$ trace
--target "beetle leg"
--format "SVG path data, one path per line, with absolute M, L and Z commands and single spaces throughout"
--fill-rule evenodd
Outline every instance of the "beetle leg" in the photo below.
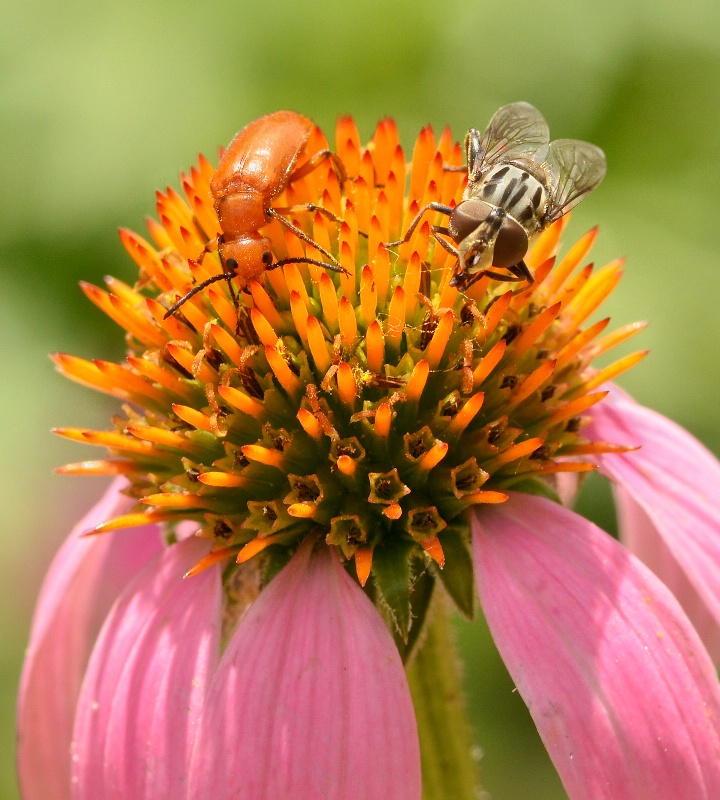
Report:
M 401 239 L 384 243 L 386 247 L 394 247 L 408 242 L 420 222 L 423 215 L 430 210 L 450 216 L 453 210 L 450 206 L 444 205 L 436 202 L 432 202 L 421 208 L 410 224 L 405 234 Z
M 289 177 L 287 182 L 290 183 L 302 178 L 309 174 L 320 166 L 326 160 L 331 160 L 336 171 L 341 185 L 349 179 L 344 164 L 337 154 L 328 149 L 324 149 L 317 152 L 303 164 L 292 172 Z
M 344 219 L 336 215 L 328 209 L 312 203 L 306 203 L 285 207 L 280 207 L 274 206 L 272 207 L 275 212 L 285 215 L 301 212 L 320 213 L 328 219 L 337 224 L 342 224 Z M 368 239 L 368 234 L 362 231 L 358 231 L 358 235 Z
M 205 255 L 210 252 L 214 252 L 218 250 L 222 240 L 222 236 L 220 235 L 207 242 L 196 260 L 198 264 L 201 263 Z
M 233 258 L 228 258 L 225 264 L 226 271 L 225 273 L 229 292 L 231 297 L 238 321 L 237 325 L 239 326 L 240 313 L 240 306 L 239 297 L 232 284 L 232 278 L 237 274 L 238 262 Z M 238 332 L 237 326 L 236 327 L 236 335 Z
M 316 212 L 321 214 L 331 221 L 337 224 L 340 224 L 345 221 L 326 208 L 312 203 L 306 203 L 285 207 L 273 207 L 273 211 L 285 215 L 297 213 L 304 211 L 312 213 Z
M 300 239 L 313 247 L 324 255 L 334 264 L 338 267 L 341 266 L 335 257 L 312 239 L 299 228 L 272 208 L 268 208 L 266 212 L 268 216 L 275 218 L 284 226 L 293 233 Z

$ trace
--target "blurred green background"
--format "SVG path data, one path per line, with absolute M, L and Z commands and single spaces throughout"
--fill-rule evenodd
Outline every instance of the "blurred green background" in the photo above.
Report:
M 556 137 L 585 138 L 605 148 L 610 166 L 606 182 L 574 215 L 566 245 L 598 222 L 602 231 L 593 255 L 598 264 L 623 254 L 628 257 L 625 280 L 607 306 L 618 324 L 644 318 L 652 323 L 639 343 L 653 354 L 621 383 L 637 397 L 686 426 L 718 454 L 720 450 L 720 366 L 718 362 L 720 273 L 716 239 L 720 189 L 718 155 L 720 120 L 720 4 L 711 0 L 621 0 L 498 4 L 465 0 L 400 0 L 220 2 L 125 0 L 123 4 L 4 0 L 0 33 L 0 238 L 2 361 L 2 492 L 0 638 L 0 798 L 17 798 L 12 760 L 14 697 L 34 598 L 53 551 L 102 486 L 100 480 L 53 477 L 52 467 L 89 456 L 89 451 L 50 436 L 51 425 L 103 426 L 114 404 L 57 376 L 45 354 L 62 350 L 86 357 L 121 357 L 123 336 L 79 293 L 78 279 L 99 283 L 107 272 L 133 282 L 133 268 L 114 232 L 120 224 L 142 231 L 144 215 L 154 211 L 154 189 L 173 184 L 201 151 L 211 156 L 247 121 L 277 108 L 301 110 L 329 130 L 338 114 L 353 114 L 365 139 L 382 116 L 395 116 L 407 149 L 421 126 L 450 124 L 460 140 L 469 126 L 483 128 L 498 106 L 524 98 L 542 109 Z M 461 628 L 468 688 L 486 788 L 496 800 L 555 800 L 566 797 L 481 621 Z M 597 479 L 583 496 L 583 509 L 612 526 L 609 496 Z

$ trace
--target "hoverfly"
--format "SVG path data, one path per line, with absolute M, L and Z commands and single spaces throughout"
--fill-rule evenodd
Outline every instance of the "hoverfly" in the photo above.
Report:
M 483 276 L 506 282 L 526 280 L 530 284 L 535 281 L 524 260 L 530 244 L 544 229 L 567 213 L 600 184 L 606 172 L 606 160 L 603 151 L 590 143 L 568 139 L 560 139 L 550 142 L 548 125 L 538 110 L 528 103 L 520 102 L 502 107 L 496 112 L 482 136 L 477 129 L 468 130 L 465 140 L 468 181 L 462 200 L 455 208 L 438 203 L 430 203 L 420 210 L 402 239 L 386 244 L 395 246 L 408 241 L 424 213 L 432 210 L 449 216 L 448 227 L 434 225 L 431 230 L 439 244 L 458 258 L 450 284 L 463 291 Z

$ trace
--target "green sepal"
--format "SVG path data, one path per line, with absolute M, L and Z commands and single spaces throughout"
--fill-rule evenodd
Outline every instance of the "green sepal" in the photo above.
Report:
M 280 545 L 272 545 L 263 551 L 264 563 L 263 585 L 267 586 L 276 575 L 285 567 L 292 557 L 292 551 L 288 547 Z
M 208 431 L 202 430 L 190 430 L 184 433 L 186 437 L 199 451 L 196 461 L 199 463 L 206 463 L 211 459 L 217 459 L 225 456 L 221 441 L 216 435 Z
M 502 488 L 507 488 L 512 490 L 546 498 L 561 505 L 562 501 L 556 491 L 544 480 L 534 477 L 528 477 L 515 482 L 507 481 L 503 481 Z
M 407 641 L 411 617 L 410 590 L 411 579 L 410 564 L 410 556 L 417 546 L 412 540 L 395 537 L 387 537 L 374 548 L 372 568 L 376 587 L 389 613 L 393 627 L 402 642 Z
M 296 410 L 288 401 L 284 394 L 278 390 L 271 382 L 270 386 L 265 390 L 264 397 L 262 401 L 265 413 L 269 419 L 280 424 L 287 424 L 287 420 L 294 417 Z
M 475 595 L 474 572 L 468 537 L 468 526 L 454 522 L 446 528 L 439 537 L 445 556 L 444 568 L 435 570 L 449 595 L 460 613 L 469 620 L 474 618 L 475 608 Z
M 425 556 L 422 560 L 418 559 L 416 563 L 420 570 L 418 575 L 411 587 L 410 595 L 411 611 L 411 625 L 405 642 L 398 644 L 398 648 L 405 664 L 411 659 L 418 645 L 421 641 L 421 635 L 426 627 L 428 609 L 430 608 L 435 586 L 435 578 L 432 572 L 425 568 Z

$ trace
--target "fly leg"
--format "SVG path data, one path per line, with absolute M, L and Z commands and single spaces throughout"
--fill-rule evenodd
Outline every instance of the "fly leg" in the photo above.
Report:
M 459 258 L 459 252 L 455 246 L 441 236 L 446 236 L 452 239 L 450 232 L 447 227 L 437 225 L 433 225 L 431 228 L 431 233 L 438 243 L 448 252 L 452 255 Z
M 464 291 L 483 277 L 488 277 L 499 282 L 511 282 L 516 283 L 519 277 L 515 275 L 507 275 L 500 273 L 488 268 L 489 269 L 482 269 L 475 273 L 469 274 L 465 272 L 456 272 L 450 281 L 450 285 L 455 287 L 462 291 Z
M 431 202 L 421 209 L 410 224 L 404 236 L 400 239 L 384 243 L 386 247 L 394 247 L 408 242 L 410 239 L 425 213 L 429 211 L 433 211 L 450 216 L 454 210 L 449 206 L 435 202 Z M 442 228 L 440 232 L 446 232 Z
M 535 281 L 534 277 L 525 263 L 523 259 L 517 264 L 509 268 L 509 271 L 519 279 L 528 281 L 528 286 L 532 285 Z

